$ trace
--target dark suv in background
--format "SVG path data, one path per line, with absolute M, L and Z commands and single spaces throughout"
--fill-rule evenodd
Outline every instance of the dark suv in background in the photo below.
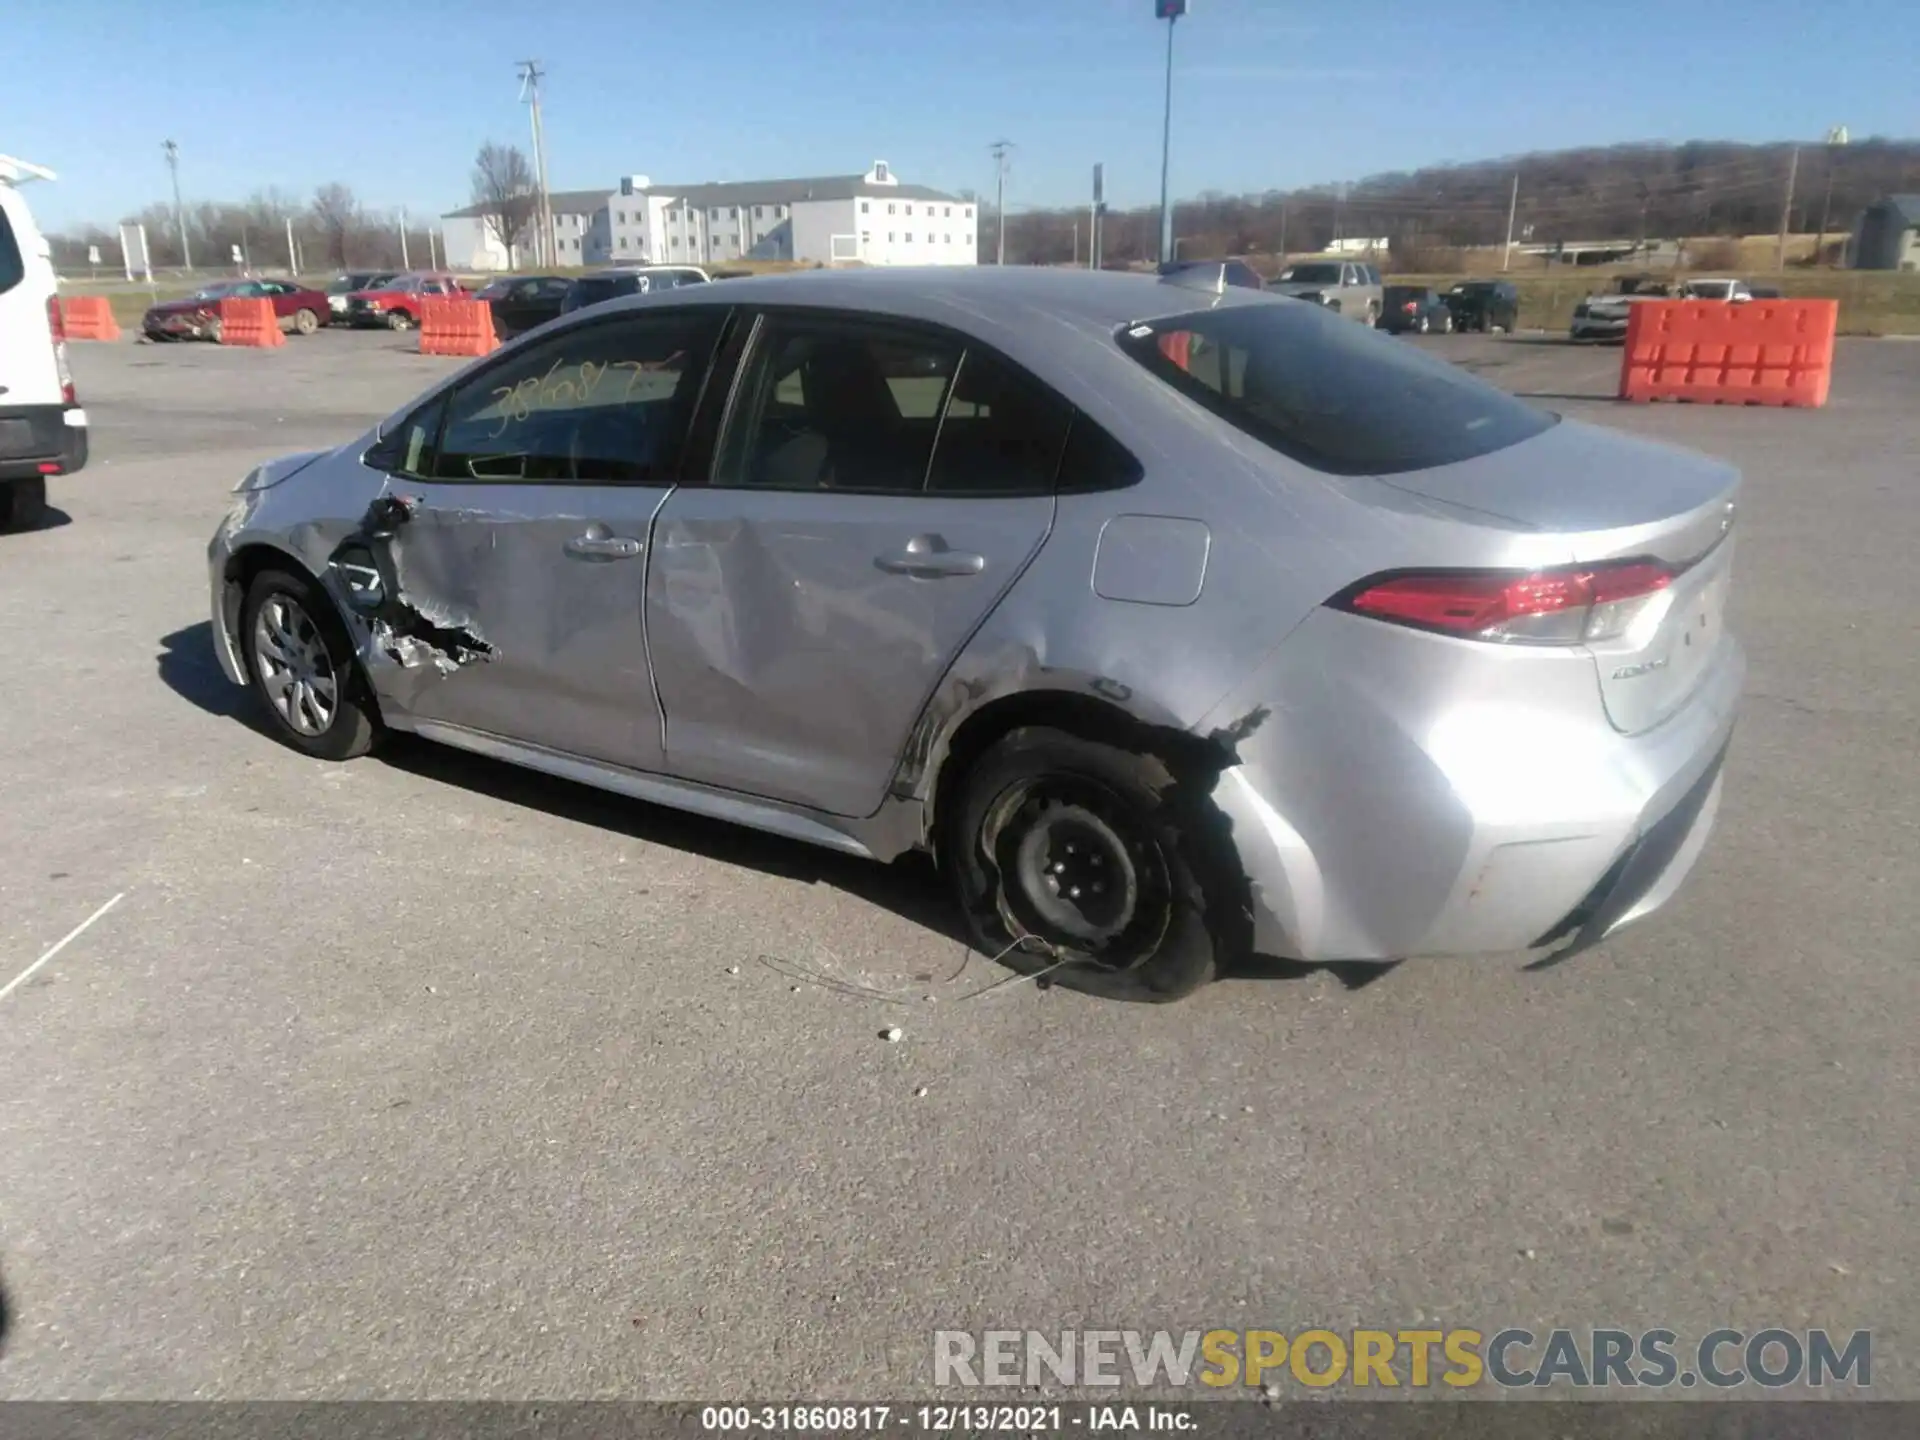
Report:
M 576 279 L 568 290 L 561 307 L 561 313 L 568 313 L 613 299 L 688 285 L 709 283 L 710 278 L 704 270 L 690 266 L 637 266 L 604 270 Z
M 1451 333 L 1455 326 L 1454 318 L 1445 298 L 1437 291 L 1427 287 L 1406 285 L 1388 285 L 1383 288 L 1382 308 L 1378 324 L 1380 329 L 1395 333 L 1410 331 L 1424 334 L 1430 332 Z
M 1519 305 L 1518 289 L 1510 282 L 1494 280 L 1469 280 L 1454 285 L 1444 297 L 1453 318 L 1454 328 L 1464 331 L 1492 332 L 1497 330 L 1512 333 L 1516 327 Z

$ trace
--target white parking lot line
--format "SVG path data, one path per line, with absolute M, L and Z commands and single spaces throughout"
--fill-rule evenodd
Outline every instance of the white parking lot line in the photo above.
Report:
M 124 898 L 124 892 L 120 892 L 107 901 L 66 935 L 47 950 L 22 972 L 0 990 L 0 1001 L 4 1001 L 14 990 L 23 984 L 52 959 Z

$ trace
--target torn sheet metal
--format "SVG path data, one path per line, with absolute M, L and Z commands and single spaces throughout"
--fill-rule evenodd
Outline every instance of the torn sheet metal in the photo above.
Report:
M 442 603 L 408 595 L 401 572 L 402 537 L 418 511 L 418 501 L 384 492 L 370 503 L 358 529 L 341 542 L 330 557 L 329 570 L 346 608 L 364 622 L 370 642 L 362 654 L 371 667 L 380 657 L 406 670 L 450 675 L 468 663 L 492 661 L 498 649 L 480 635 L 468 618 Z

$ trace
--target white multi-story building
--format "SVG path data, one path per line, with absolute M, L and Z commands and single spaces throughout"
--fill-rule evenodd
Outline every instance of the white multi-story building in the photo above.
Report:
M 553 195 L 559 264 L 660 263 L 715 265 L 747 259 L 880 265 L 971 265 L 977 263 L 977 203 L 924 187 L 901 183 L 884 161 L 876 161 L 865 174 L 750 182 L 656 185 L 645 175 L 625 176 L 613 192 L 566 192 Z M 497 270 L 533 264 L 530 243 L 510 258 L 475 206 L 442 217 L 449 265 L 458 269 Z
M 533 229 L 531 224 L 510 253 L 484 215 L 486 207 L 475 205 L 442 216 L 442 232 L 447 268 L 458 271 L 503 271 L 528 268 L 537 264 Z M 580 266 L 595 262 L 590 248 L 595 218 L 605 207 L 608 196 L 603 190 L 553 192 L 551 199 L 555 230 L 556 255 L 554 263 L 561 266 Z

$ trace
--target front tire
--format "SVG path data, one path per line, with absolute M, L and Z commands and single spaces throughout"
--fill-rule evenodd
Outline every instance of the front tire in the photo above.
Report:
M 314 758 L 338 761 L 360 756 L 372 749 L 382 732 L 376 709 L 368 696 L 347 635 L 326 595 L 311 581 L 285 570 L 267 569 L 256 576 L 248 588 L 241 610 L 240 640 L 250 685 L 272 718 L 275 733 L 290 746 Z
M 389 312 L 386 317 L 386 324 L 388 329 L 397 332 L 407 331 L 411 326 L 410 318 L 404 311 L 394 310 Z
M 28 531 L 38 528 L 44 523 L 46 510 L 46 483 L 43 476 L 0 483 L 0 532 Z
M 300 335 L 309 336 L 317 332 L 320 325 L 319 317 L 310 309 L 302 308 L 294 316 L 293 328 Z
M 941 853 L 973 945 L 1023 974 L 1048 973 L 1057 984 L 1098 996 L 1126 1001 L 1167 1002 L 1188 996 L 1215 978 L 1220 963 L 1206 884 L 1205 814 L 1190 814 L 1176 777 L 1162 759 L 1040 726 L 1014 730 L 982 754 L 966 778 L 942 837 Z

